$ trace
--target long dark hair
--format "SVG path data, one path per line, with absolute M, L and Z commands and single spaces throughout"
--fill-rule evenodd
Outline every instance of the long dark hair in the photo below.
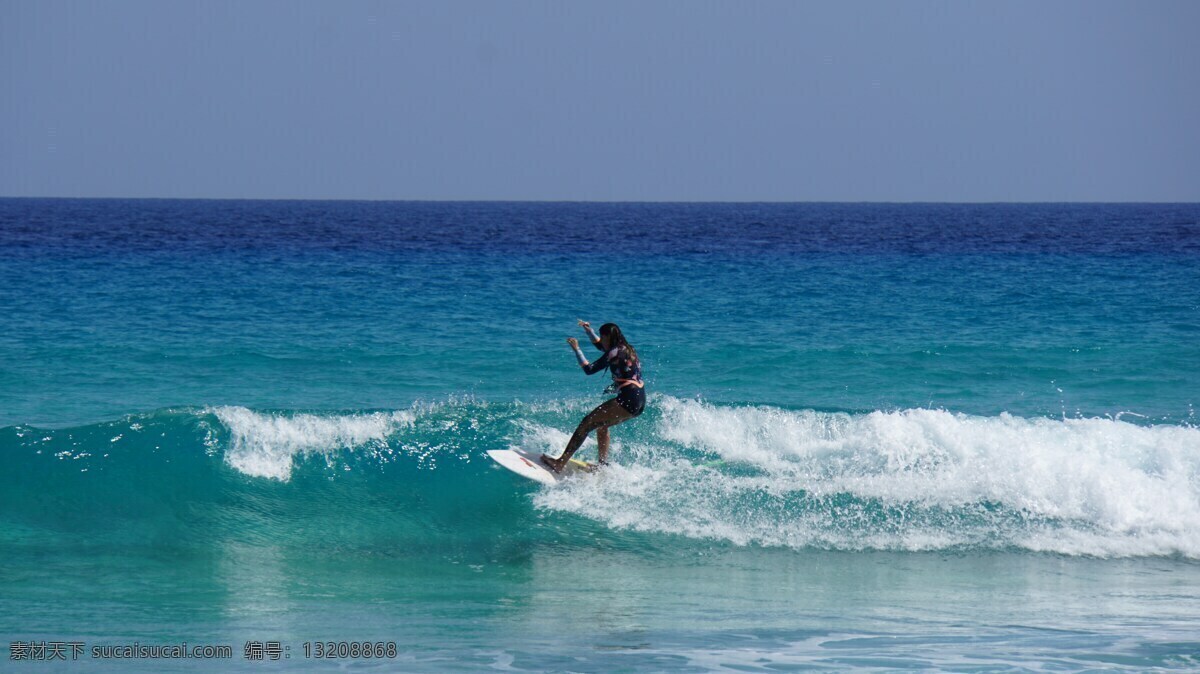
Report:
M 601 326 L 600 333 L 601 338 L 609 336 L 609 348 L 624 347 L 635 362 L 639 361 L 637 353 L 633 346 L 628 342 L 618 326 L 613 323 L 606 323 Z

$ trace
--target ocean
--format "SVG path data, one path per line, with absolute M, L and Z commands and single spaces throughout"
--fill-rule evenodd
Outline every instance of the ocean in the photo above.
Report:
M 258 671 L 287 668 L 360 671 L 1072 671 L 1200 668 L 1200 204 L 740 204 L 0 199 L 0 556 L 0 642 L 6 671 Z M 584 377 L 565 341 L 580 320 L 618 323 L 642 358 L 650 401 L 645 414 L 613 429 L 614 466 L 548 490 L 495 466 L 484 452 L 509 446 L 557 453 L 583 415 L 605 399 L 606 374 Z

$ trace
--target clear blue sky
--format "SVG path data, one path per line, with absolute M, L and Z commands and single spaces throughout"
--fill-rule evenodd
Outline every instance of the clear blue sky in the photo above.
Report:
M 1200 2 L 959 2 L 564 2 L 166 2 L 0 1 L 0 196 L 613 200 L 928 201 L 1200 201 Z

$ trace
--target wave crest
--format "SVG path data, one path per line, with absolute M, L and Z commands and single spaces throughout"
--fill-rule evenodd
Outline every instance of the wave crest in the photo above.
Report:
M 294 458 L 314 454 L 331 455 L 340 451 L 367 447 L 386 452 L 388 438 L 398 430 L 413 425 L 416 416 L 410 411 L 402 411 L 330 416 L 303 413 L 290 415 L 261 413 L 242 407 L 224 406 L 205 410 L 215 416 L 229 432 L 223 457 L 226 463 L 244 474 L 287 481 L 290 477 Z M 218 450 L 220 442 L 213 433 L 205 441 L 211 452 Z
M 1200 429 L 1187 426 L 1142 426 L 1111 419 L 1026 419 L 1007 415 L 983 417 L 923 409 L 857 414 L 792 411 L 771 407 L 727 407 L 663 396 L 654 440 L 633 446 L 636 459 L 603 479 L 577 482 L 564 489 L 539 494 L 540 506 L 587 515 L 615 526 L 749 544 L 796 547 L 920 550 L 983 547 L 1098 555 L 1200 555 Z

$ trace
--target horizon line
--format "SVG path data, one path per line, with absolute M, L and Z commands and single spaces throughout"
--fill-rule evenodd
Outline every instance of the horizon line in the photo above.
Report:
M 444 199 L 409 198 L 279 197 L 218 197 L 132 196 L 38 196 L 24 195 L 18 196 L 0 195 L 0 199 L 59 200 L 127 200 L 150 201 L 227 201 L 332 202 L 411 203 L 482 203 L 571 204 L 763 204 L 785 205 L 790 204 L 826 204 L 927 205 L 931 204 L 950 205 L 1039 205 L 1068 204 L 1132 205 L 1141 204 L 1164 205 L 1200 205 L 1200 201 L 1146 200 L 1091 201 L 1085 200 L 1015 200 L 1011 201 L 987 200 L 934 201 L 930 200 L 689 200 L 655 199 L 614 200 L 594 199 L 508 199 L 466 198 Z

